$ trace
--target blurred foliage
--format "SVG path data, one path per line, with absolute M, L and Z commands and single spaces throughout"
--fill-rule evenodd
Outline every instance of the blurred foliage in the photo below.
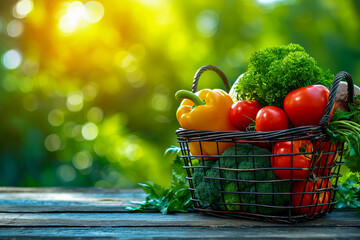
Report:
M 117 1 L 9 0 L 0 2 L 0 53 L 1 57 L 0 76 L 0 175 L 0 185 L 25 186 L 81 186 L 134 187 L 136 182 L 152 181 L 161 184 L 169 184 L 171 159 L 164 157 L 163 152 L 169 145 L 176 145 L 175 129 L 179 128 L 174 115 L 178 105 L 173 96 L 175 91 L 181 88 L 190 89 L 192 78 L 197 69 L 203 65 L 214 64 L 223 69 L 232 83 L 246 68 L 251 53 L 264 47 L 281 45 L 293 42 L 302 45 L 308 53 L 316 59 L 321 67 L 328 68 L 334 73 L 344 70 L 351 73 L 356 83 L 360 84 L 360 2 L 355 0 L 342 1 L 328 0 L 253 0 L 205 1 L 127 0 Z M 221 82 L 214 73 L 204 73 L 198 88 L 209 88 L 222 87 Z
M 356 173 L 348 172 L 339 180 L 339 189 L 336 193 L 336 198 L 338 202 L 337 204 L 337 208 L 356 208 L 360 210 L 360 173 Z

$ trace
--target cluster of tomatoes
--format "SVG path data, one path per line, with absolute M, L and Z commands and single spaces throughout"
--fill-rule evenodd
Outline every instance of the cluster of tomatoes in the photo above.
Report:
M 303 180 L 308 178 L 310 169 L 313 165 L 317 166 L 313 173 L 320 177 L 329 176 L 331 171 L 331 167 L 335 162 L 337 157 L 336 152 L 337 146 L 328 142 L 312 142 L 308 140 L 293 141 L 277 142 L 272 149 L 274 155 L 271 159 L 271 164 L 274 169 L 275 174 L 281 179 L 299 180 L 294 182 L 292 189 L 292 206 L 300 206 L 297 209 L 300 214 L 306 214 L 310 212 L 316 213 L 325 210 L 326 205 L 330 200 L 330 192 L 325 190 L 317 194 L 313 194 L 320 189 L 328 189 L 332 186 L 329 178 L 319 178 L 314 182 Z M 283 109 L 275 106 L 267 106 L 263 107 L 256 101 L 238 101 L 234 103 L 229 111 L 229 120 L 233 127 L 241 131 L 245 131 L 249 125 L 255 123 L 255 131 L 272 131 L 288 129 L 291 122 L 294 127 L 314 125 L 318 125 L 325 112 L 327 106 L 329 95 L 329 90 L 325 87 L 321 85 L 312 85 L 291 91 L 286 95 L 283 105 Z M 319 149 L 319 152 L 324 152 L 328 153 L 319 156 L 313 153 L 315 149 Z M 300 207 L 302 206 L 313 206 L 311 207 Z
M 283 105 L 284 109 L 274 106 L 268 106 L 262 107 L 256 100 L 245 101 L 241 100 L 234 103 L 229 111 L 229 120 L 232 125 L 240 131 L 244 131 L 249 125 L 255 121 L 255 127 L 256 131 L 271 131 L 289 129 L 289 121 L 296 127 L 314 125 L 318 125 L 325 111 L 328 101 L 329 95 L 329 91 L 325 86 L 319 85 L 310 85 L 310 86 L 299 88 L 288 93 L 285 98 Z

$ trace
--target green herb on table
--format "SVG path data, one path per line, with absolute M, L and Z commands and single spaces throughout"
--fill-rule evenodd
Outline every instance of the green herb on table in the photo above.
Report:
M 192 207 L 192 203 L 190 199 L 191 195 L 190 191 L 187 189 L 189 188 L 186 171 L 183 168 L 183 162 L 178 155 L 180 148 L 173 146 L 166 150 L 165 154 L 171 154 L 176 155 L 173 164 L 171 178 L 171 184 L 170 188 L 167 188 L 155 183 L 150 182 L 138 184 L 143 188 L 144 192 L 148 194 L 144 202 L 133 202 L 134 204 L 138 204 L 138 207 L 124 207 L 128 210 L 132 211 L 153 210 L 157 210 L 164 214 L 171 212 L 186 212 L 191 211 Z

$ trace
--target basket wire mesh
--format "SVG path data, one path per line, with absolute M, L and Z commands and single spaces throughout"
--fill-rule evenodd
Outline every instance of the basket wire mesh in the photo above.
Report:
M 333 108 L 336 91 L 339 83 L 344 77 L 348 83 L 349 102 L 353 102 L 353 85 L 350 74 L 341 71 L 334 79 L 330 92 L 327 108 L 319 126 L 309 126 L 297 127 L 285 130 L 267 132 L 245 131 L 200 131 L 180 128 L 176 132 L 185 168 L 187 172 L 194 209 L 201 213 L 220 217 L 253 219 L 289 223 L 295 223 L 317 218 L 333 210 L 336 203 L 335 195 L 338 188 L 338 178 L 341 177 L 340 168 L 343 163 L 342 154 L 345 144 L 341 142 L 336 144 L 331 143 L 326 132 L 326 127 L 330 120 L 330 113 Z M 199 69 L 194 78 L 192 92 L 196 91 L 199 78 L 204 71 L 211 70 L 219 74 L 229 92 L 230 87 L 223 71 L 212 65 L 208 65 Z M 291 152 L 283 154 L 274 154 L 274 147 L 285 142 L 290 145 Z M 273 167 L 274 158 L 287 158 L 290 162 L 290 166 L 284 167 Z M 308 158 L 310 163 L 308 168 L 296 167 L 295 160 L 300 156 Z M 293 147 L 301 141 L 306 142 L 307 146 L 312 146 L 311 151 L 296 152 Z M 210 155 L 204 155 L 202 150 L 205 145 L 216 148 L 216 154 Z M 190 150 L 195 147 L 200 149 L 200 155 L 192 155 Z M 291 174 L 286 177 L 278 178 L 283 173 Z M 232 151 L 224 150 L 224 145 Z M 207 193 L 206 189 L 210 189 L 211 193 Z

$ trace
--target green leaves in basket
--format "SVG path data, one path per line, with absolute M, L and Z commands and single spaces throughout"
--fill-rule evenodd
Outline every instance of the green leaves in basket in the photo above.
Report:
M 353 173 L 349 172 L 339 179 L 339 188 L 336 194 L 336 198 L 338 202 L 337 207 L 338 208 L 358 208 L 360 211 L 360 173 Z
M 353 172 L 360 172 L 360 109 L 360 95 L 356 95 L 354 104 L 349 104 L 350 112 L 343 112 L 337 109 L 335 109 L 332 119 L 327 129 L 327 132 L 330 138 L 333 143 L 341 141 L 345 143 L 345 147 L 343 155 L 347 167 Z
M 177 154 L 178 154 L 181 150 L 182 149 L 176 146 L 172 145 L 167 149 L 165 151 L 165 155 L 170 154 L 176 155 Z
M 183 162 L 177 154 L 181 149 L 175 146 L 171 146 L 170 148 L 166 150 L 165 155 L 170 153 L 176 156 L 173 163 L 172 169 L 171 180 L 171 184 L 170 188 L 167 188 L 155 183 L 150 182 L 144 183 L 140 183 L 137 185 L 141 186 L 144 192 L 148 194 L 144 202 L 132 202 L 132 203 L 140 205 L 139 207 L 124 207 L 128 210 L 132 211 L 153 210 L 157 210 L 164 214 L 171 212 L 189 212 L 192 208 L 192 203 L 190 200 L 191 194 L 189 190 L 188 191 L 189 186 L 186 178 L 187 174 L 183 166 Z

